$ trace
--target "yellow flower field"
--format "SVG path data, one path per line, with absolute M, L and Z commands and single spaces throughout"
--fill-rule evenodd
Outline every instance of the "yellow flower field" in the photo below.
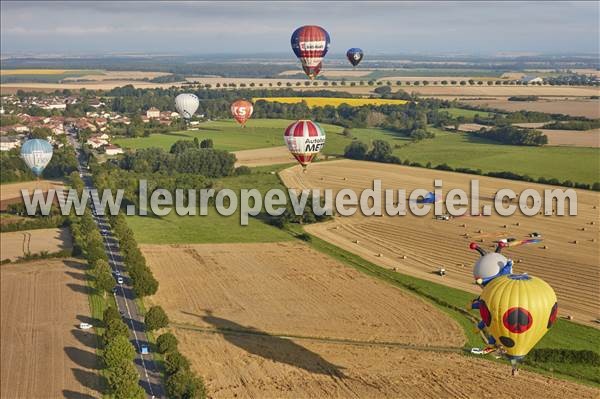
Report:
M 290 103 L 297 103 L 305 101 L 310 108 L 330 105 L 336 107 L 342 104 L 347 104 L 351 106 L 374 105 L 385 105 L 389 104 L 396 105 L 402 105 L 409 102 L 405 100 L 395 99 L 380 99 L 358 98 L 341 98 L 319 97 L 261 97 L 253 99 L 253 102 L 260 100 L 271 102 Z

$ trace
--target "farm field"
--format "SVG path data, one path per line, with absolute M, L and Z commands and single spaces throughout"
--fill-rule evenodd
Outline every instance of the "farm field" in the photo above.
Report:
M 127 222 L 134 232 L 137 242 L 145 244 L 217 243 L 247 242 L 252 243 L 279 242 L 293 239 L 291 235 L 267 223 L 260 218 L 250 218 L 247 226 L 241 228 L 239 208 L 233 215 L 228 217 L 219 215 L 214 206 L 209 206 L 207 216 L 178 216 L 174 211 L 167 216 L 160 217 L 154 216 L 129 216 Z M 239 193 L 242 188 L 250 189 L 254 188 L 264 193 L 270 189 L 282 186 L 275 172 L 285 167 L 285 165 L 255 168 L 251 175 L 225 177 L 216 182 L 215 188 L 227 188 Z
M 346 104 L 351 106 L 374 105 L 403 105 L 409 102 L 405 100 L 393 99 L 373 99 L 351 98 L 325 97 L 263 97 L 265 98 L 258 97 L 252 99 L 253 102 L 260 101 L 287 103 L 291 104 L 303 102 L 303 101 L 307 103 L 308 107 L 315 107 L 332 106 L 337 107 L 342 104 Z
M 492 97 L 501 96 L 534 95 L 544 97 L 589 97 L 599 94 L 599 88 L 591 86 L 506 86 L 489 86 L 486 84 L 482 85 L 446 86 L 442 85 L 414 86 L 400 86 L 403 90 L 425 96 L 487 96 Z
M 278 148 L 284 145 L 283 134 L 285 130 L 293 121 L 280 119 L 252 119 L 247 122 L 246 128 L 242 128 L 238 123 L 232 120 L 214 121 L 202 123 L 198 130 L 189 130 L 165 134 L 154 134 L 149 137 L 135 138 L 124 138 L 116 139 L 115 143 L 125 148 L 137 149 L 141 148 L 158 147 L 168 151 L 173 143 L 179 140 L 191 140 L 196 137 L 200 140 L 209 138 L 213 140 L 215 148 L 231 151 L 253 150 L 274 147 Z M 340 155 L 344 153 L 344 148 L 351 142 L 352 138 L 343 136 L 343 128 L 334 125 L 320 124 L 327 136 L 327 143 L 323 153 L 327 155 Z M 352 135 L 367 142 L 377 139 L 406 141 L 406 138 L 396 133 L 377 128 L 368 128 L 360 129 L 352 129 Z
M 591 184 L 600 180 L 597 170 L 589 165 L 598 165 L 600 152 L 597 148 L 555 147 L 548 146 L 542 147 L 536 147 L 505 145 L 471 136 L 466 133 L 448 132 L 433 128 L 427 128 L 435 132 L 436 138 L 428 139 L 394 149 L 393 153 L 403 161 L 407 159 L 413 162 L 419 162 L 424 165 L 431 161 L 433 166 L 445 163 L 452 167 L 466 167 L 476 169 L 480 169 L 485 172 L 494 171 L 508 171 L 533 177 L 557 178 L 561 181 L 567 180 Z M 394 141 L 389 142 L 394 146 Z
M 95 350 L 96 340 L 94 334 L 81 331 L 76 326 L 81 322 L 90 320 L 86 284 L 84 280 L 84 265 L 74 260 L 49 259 L 11 265 L 0 265 L 1 300 L 0 339 L 0 397 L 5 398 L 54 398 L 58 397 L 97 398 L 101 397 Z
M 548 145 L 553 146 L 564 146 L 587 147 L 600 148 L 600 129 L 596 129 L 585 131 L 559 130 L 540 129 L 541 132 L 548 137 Z
M 502 390 L 506 397 L 558 397 L 564 396 L 593 397 L 599 393 L 596 389 L 553 379 L 524 371 L 518 376 L 525 385 L 508 384 L 511 378 L 504 365 L 459 355 L 464 338 L 460 327 L 434 307 L 407 293 L 346 267 L 301 243 L 278 243 L 274 244 L 236 244 L 160 246 L 144 245 L 142 250 L 160 284 L 159 292 L 148 301 L 163 306 L 172 320 L 171 329 L 180 341 L 179 347 L 190 360 L 194 369 L 203 373 L 211 397 L 365 397 L 398 396 L 406 397 L 481 396 L 491 391 Z M 478 384 L 483 378 L 485 386 Z
M 237 167 L 242 165 L 252 167 L 290 163 L 296 162 L 295 158 L 290 153 L 286 146 L 275 147 L 238 151 L 234 152 L 237 160 L 235 166 Z
M 518 111 L 523 110 L 550 113 L 564 114 L 574 116 L 579 116 L 594 119 L 600 118 L 600 100 L 581 100 L 573 99 L 561 100 L 555 99 L 551 100 L 525 101 L 509 101 L 505 98 L 495 99 L 470 99 L 463 103 L 475 106 L 481 106 L 508 111 Z M 598 88 L 597 91 L 595 95 L 598 95 Z
M 5 210 L 9 204 L 18 203 L 22 203 L 22 198 L 21 189 L 28 189 L 30 194 L 36 189 L 40 189 L 45 192 L 52 188 L 58 191 L 64 189 L 64 182 L 57 180 L 34 180 L 30 181 L 5 184 L 0 184 L 0 210 Z
M 572 315 L 576 321 L 597 327 L 594 322 L 600 311 L 600 272 L 596 266 L 600 251 L 596 242 L 600 232 L 597 222 L 600 194 L 576 189 L 578 197 L 578 216 L 550 217 L 541 216 L 529 217 L 517 214 L 508 218 L 495 215 L 488 217 L 462 217 L 447 221 L 438 221 L 430 217 L 405 216 L 401 217 L 365 217 L 357 215 L 350 217 L 336 217 L 334 221 L 305 227 L 308 232 L 339 247 L 363 257 L 376 264 L 413 276 L 475 293 L 480 291 L 472 282 L 471 267 L 479 255 L 467 248 L 470 242 L 479 240 L 486 249 L 492 248 L 495 239 L 510 237 L 523 238 L 533 231 L 540 232 L 544 238 L 543 244 L 509 248 L 503 252 L 515 259 L 515 272 L 527 272 L 545 279 L 555 288 L 561 306 L 559 312 L 561 316 Z M 311 165 L 310 173 L 302 173 L 297 166 L 279 173 L 286 186 L 293 188 L 331 188 L 336 191 L 342 188 L 351 188 L 358 193 L 371 186 L 374 179 L 381 178 L 383 188 L 404 188 L 409 192 L 416 188 L 433 189 L 432 184 L 435 178 L 443 179 L 445 192 L 452 188 L 468 189 L 470 179 L 478 178 L 480 185 L 480 198 L 482 205 L 489 202 L 496 190 L 508 187 L 518 192 L 531 187 L 543 189 L 542 185 L 401 166 L 343 160 Z M 442 279 L 434 271 L 443 266 L 449 274 Z
M 67 250 L 72 249 L 72 238 L 67 228 L 52 228 L 50 229 L 41 229 L 1 233 L 0 238 L 1 260 L 5 259 L 16 260 L 29 254 L 33 255 L 46 252 L 50 254 Z

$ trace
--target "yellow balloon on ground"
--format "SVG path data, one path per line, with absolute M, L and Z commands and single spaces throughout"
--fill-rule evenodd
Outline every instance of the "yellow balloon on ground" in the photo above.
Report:
M 488 283 L 480 295 L 480 313 L 490 335 L 495 339 L 496 343 L 505 349 L 507 357 L 513 361 L 519 360 L 533 348 L 546 333 L 556 320 L 558 307 L 555 293 L 551 286 L 541 279 L 536 277 L 523 274 L 511 274 L 498 277 Z

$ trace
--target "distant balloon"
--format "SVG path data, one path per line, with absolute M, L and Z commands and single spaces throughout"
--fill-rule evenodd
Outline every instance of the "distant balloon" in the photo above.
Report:
M 185 119 L 191 119 L 193 115 L 199 107 L 199 100 L 197 96 L 191 93 L 184 93 L 178 95 L 175 99 L 175 106 L 178 113 Z
M 234 118 L 240 124 L 245 127 L 245 123 L 251 116 L 253 112 L 253 105 L 251 102 L 244 100 L 237 100 L 230 105 L 231 112 Z
M 479 309 L 482 321 L 493 341 L 504 349 L 513 366 L 513 372 L 516 371 L 517 364 L 541 339 L 556 321 L 558 310 L 557 298 L 551 286 L 541 279 L 525 274 L 508 274 L 494 279 L 484 288 L 479 299 Z
M 355 67 L 361 62 L 364 56 L 362 49 L 358 48 L 352 48 L 347 51 L 346 56 L 350 63 Z
M 326 137 L 323 129 L 315 122 L 308 120 L 299 120 L 289 125 L 285 131 L 284 136 L 285 143 L 292 154 L 302 166 L 304 169 L 311 163 L 316 154 L 320 152 L 324 146 Z
M 24 143 L 21 148 L 21 157 L 29 168 L 38 176 L 40 176 L 45 168 L 51 160 L 53 153 L 53 147 L 48 141 L 40 139 L 31 139 Z
M 310 79 L 314 79 L 319 73 L 321 69 L 323 57 L 327 54 L 330 43 L 330 37 L 327 31 L 318 26 L 310 25 L 299 27 L 294 31 L 291 37 L 291 45 L 294 52 L 301 62 L 305 73 Z

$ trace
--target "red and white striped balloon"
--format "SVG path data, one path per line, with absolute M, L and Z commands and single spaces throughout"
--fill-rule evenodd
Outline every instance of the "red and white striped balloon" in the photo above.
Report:
M 298 120 L 287 127 L 284 134 L 284 139 L 289 150 L 302 166 L 305 168 L 322 149 L 324 147 L 326 138 L 324 130 L 316 123 L 310 120 Z

